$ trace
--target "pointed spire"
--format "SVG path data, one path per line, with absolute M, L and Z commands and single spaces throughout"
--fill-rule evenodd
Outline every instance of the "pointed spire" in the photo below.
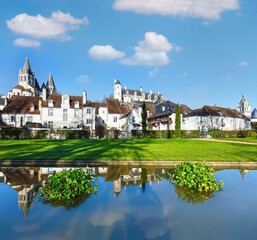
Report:
M 41 92 L 43 88 L 47 88 L 46 87 L 44 82 L 41 87 Z
M 53 78 L 51 72 L 50 72 L 46 86 L 48 91 L 51 93 L 56 91 L 56 89 Z
M 26 59 L 23 69 L 23 72 L 26 73 L 31 73 L 31 70 L 28 58 L 27 56 Z
M 27 203 L 23 204 L 22 203 L 22 208 L 25 218 L 26 221 L 28 218 L 28 216 L 30 208 L 30 203 L 26 204 Z

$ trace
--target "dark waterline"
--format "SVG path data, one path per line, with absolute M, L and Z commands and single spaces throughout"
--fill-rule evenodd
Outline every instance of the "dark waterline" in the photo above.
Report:
M 97 178 L 99 185 L 97 194 L 85 199 L 80 199 L 74 207 L 54 206 L 44 204 L 34 196 L 40 186 L 54 170 L 63 170 L 56 168 L 0 168 L 0 226 L 1 240 L 18 239 L 121 239 L 214 239 L 256 239 L 257 233 L 257 191 L 256 187 L 257 175 L 257 170 L 223 170 L 216 172 L 216 179 L 224 181 L 223 192 L 216 193 L 212 196 L 204 196 L 191 194 L 170 184 L 168 173 L 172 173 L 173 169 L 162 169 L 151 167 L 144 168 L 110 167 L 92 167 L 83 169 Z

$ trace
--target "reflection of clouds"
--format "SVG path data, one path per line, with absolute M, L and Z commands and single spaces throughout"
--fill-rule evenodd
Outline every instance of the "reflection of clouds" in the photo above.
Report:
M 37 231 L 40 229 L 39 223 L 35 224 L 19 224 L 14 226 L 13 228 L 15 232 L 20 233 L 28 233 L 32 232 Z
M 124 215 L 118 212 L 106 211 L 107 212 L 101 211 L 96 211 L 96 212 L 92 214 L 89 218 L 89 221 L 95 226 L 108 226 L 108 227 L 112 226 L 115 222 L 123 220 L 125 217 Z
M 248 207 L 246 206 L 240 206 L 239 209 L 244 210 L 248 210 Z
M 143 211 L 136 211 L 134 215 L 135 219 L 136 219 L 135 224 L 138 226 L 140 230 L 144 232 L 145 236 L 145 238 L 150 239 L 155 239 L 155 238 L 163 236 L 169 229 L 169 225 L 160 205 L 160 208 L 154 209 L 153 208 L 149 206 Z

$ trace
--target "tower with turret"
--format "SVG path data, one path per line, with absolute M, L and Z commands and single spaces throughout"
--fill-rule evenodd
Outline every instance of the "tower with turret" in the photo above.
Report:
M 122 91 L 121 84 L 119 80 L 114 80 L 114 92 L 113 96 L 114 98 L 119 100 L 121 103 L 122 99 Z
M 238 107 L 238 112 L 239 112 L 249 118 L 251 118 L 251 102 L 248 102 L 246 98 L 245 97 L 245 93 L 244 95 L 243 93 L 242 98 L 240 102 L 237 107 Z

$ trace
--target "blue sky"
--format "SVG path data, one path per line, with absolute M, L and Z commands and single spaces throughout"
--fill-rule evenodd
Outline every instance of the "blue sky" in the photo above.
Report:
M 19 68 L 23 67 L 26 56 L 29 57 L 31 68 L 35 73 L 40 85 L 47 80 L 50 71 L 52 72 L 55 83 L 60 93 L 74 95 L 82 95 L 83 89 L 87 90 L 89 99 L 94 100 L 100 100 L 105 96 L 109 96 L 113 91 L 113 80 L 118 79 L 129 88 L 138 89 L 141 85 L 146 92 L 151 89 L 156 93 L 158 89 L 171 101 L 186 104 L 192 108 L 216 104 L 220 106 L 235 108 L 244 92 L 252 104 L 252 109 L 257 106 L 256 82 L 257 70 L 256 66 L 257 60 L 257 31 L 256 27 L 257 17 L 257 1 L 227 0 L 111 0 L 73 0 L 50 1 L 46 0 L 11 0 L 3 2 L 0 11 L 0 80 L 1 84 L 0 93 L 5 94 L 16 85 Z

